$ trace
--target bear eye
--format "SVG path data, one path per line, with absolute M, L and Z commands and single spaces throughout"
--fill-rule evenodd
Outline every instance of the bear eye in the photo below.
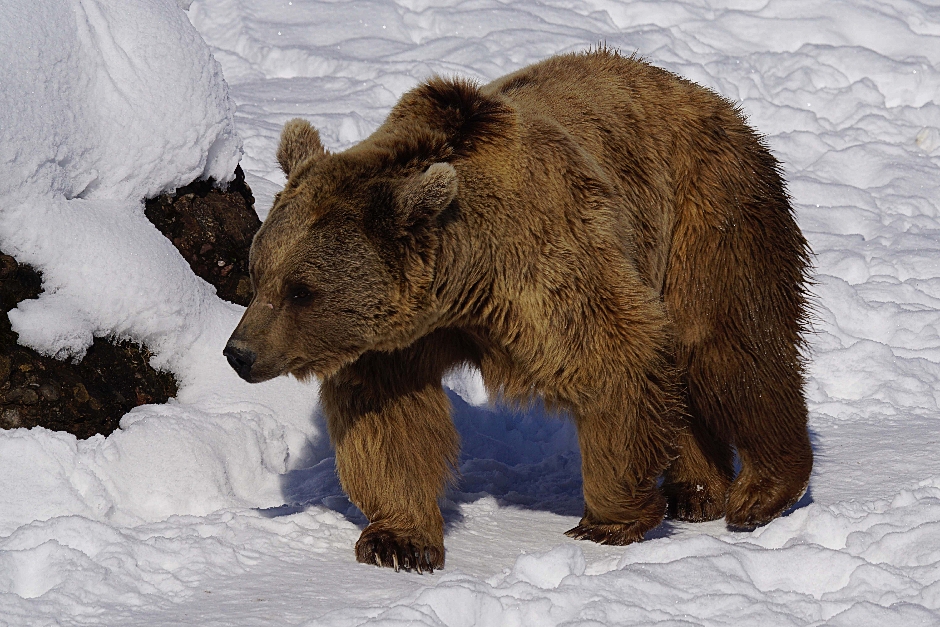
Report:
M 287 298 L 292 305 L 305 306 L 313 302 L 316 295 L 315 291 L 303 285 L 292 285 L 287 292 Z

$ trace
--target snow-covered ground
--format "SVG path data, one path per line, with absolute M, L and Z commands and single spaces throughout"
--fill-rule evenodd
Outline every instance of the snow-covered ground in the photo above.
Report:
M 173 0 L 0 0 L 0 249 L 44 269 L 46 294 L 10 314 L 22 341 L 50 354 L 80 356 L 94 333 L 145 340 L 182 383 L 175 403 L 134 409 L 111 437 L 83 440 L 38 429 L 0 432 L 0 625 L 725 625 L 940 625 L 940 87 L 940 7 L 935 0 L 646 0 L 195 0 L 186 15 Z M 451 381 L 455 417 L 464 442 L 460 483 L 445 502 L 447 567 L 432 575 L 397 573 L 355 563 L 352 548 L 364 520 L 341 494 L 316 406 L 316 387 L 285 379 L 250 387 L 231 373 L 220 353 L 241 309 L 221 302 L 143 216 L 140 199 L 200 175 L 226 176 L 240 157 L 263 217 L 283 180 L 273 157 L 281 124 L 298 115 L 312 120 L 330 149 L 343 149 L 370 134 L 402 93 L 433 73 L 466 75 L 484 82 L 552 54 L 583 49 L 601 42 L 641 56 L 736 99 L 784 164 L 801 224 L 816 253 L 816 308 L 808 395 L 816 463 L 809 494 L 792 513 L 752 533 L 729 533 L 721 523 L 665 524 L 643 543 L 619 549 L 570 540 L 561 535 L 581 514 L 579 461 L 573 427 L 563 420 L 487 406 L 473 373 L 456 373 Z

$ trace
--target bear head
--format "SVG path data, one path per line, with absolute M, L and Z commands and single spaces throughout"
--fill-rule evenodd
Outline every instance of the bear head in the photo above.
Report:
M 275 198 L 272 210 L 253 240 L 249 264 L 254 296 L 223 352 L 242 379 L 257 383 L 289 372 L 300 378 L 327 377 L 369 350 L 394 350 L 408 345 L 431 329 L 438 314 L 432 287 L 439 249 L 442 212 L 456 202 L 458 175 L 450 164 L 427 158 L 404 158 L 391 145 L 361 144 L 342 153 L 330 154 L 322 148 L 317 131 L 307 122 L 296 118 L 285 125 L 276 157 L 288 179 L 285 187 Z

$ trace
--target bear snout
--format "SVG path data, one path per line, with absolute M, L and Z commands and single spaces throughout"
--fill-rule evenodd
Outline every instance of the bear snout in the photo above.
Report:
M 227 358 L 229 364 L 243 380 L 251 382 L 250 375 L 252 366 L 254 365 L 257 356 L 255 352 L 243 347 L 237 346 L 231 340 L 223 351 L 223 355 Z

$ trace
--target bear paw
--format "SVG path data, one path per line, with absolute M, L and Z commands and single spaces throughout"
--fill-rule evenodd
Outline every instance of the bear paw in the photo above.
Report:
M 667 516 L 672 519 L 690 522 L 702 522 L 720 519 L 725 516 L 725 510 L 726 494 L 724 489 L 717 489 L 702 483 L 683 483 L 664 484 L 663 491 L 667 500 Z
M 599 544 L 612 545 L 626 545 L 643 540 L 644 534 L 648 529 L 648 525 L 642 525 L 638 522 L 628 523 L 596 523 L 588 522 L 582 519 L 581 523 L 564 533 L 569 537 L 580 540 L 590 540 Z
M 765 524 L 777 517 L 797 502 L 806 491 L 808 482 L 797 485 L 785 483 L 764 478 L 752 479 L 740 475 L 731 486 L 727 503 L 726 521 L 729 527 L 745 530 L 752 529 Z
M 362 533 L 355 546 L 357 561 L 383 567 L 393 568 L 396 572 L 400 570 L 433 573 L 434 569 L 444 568 L 444 548 L 418 539 L 401 535 L 387 529 L 374 529 L 371 524 Z

